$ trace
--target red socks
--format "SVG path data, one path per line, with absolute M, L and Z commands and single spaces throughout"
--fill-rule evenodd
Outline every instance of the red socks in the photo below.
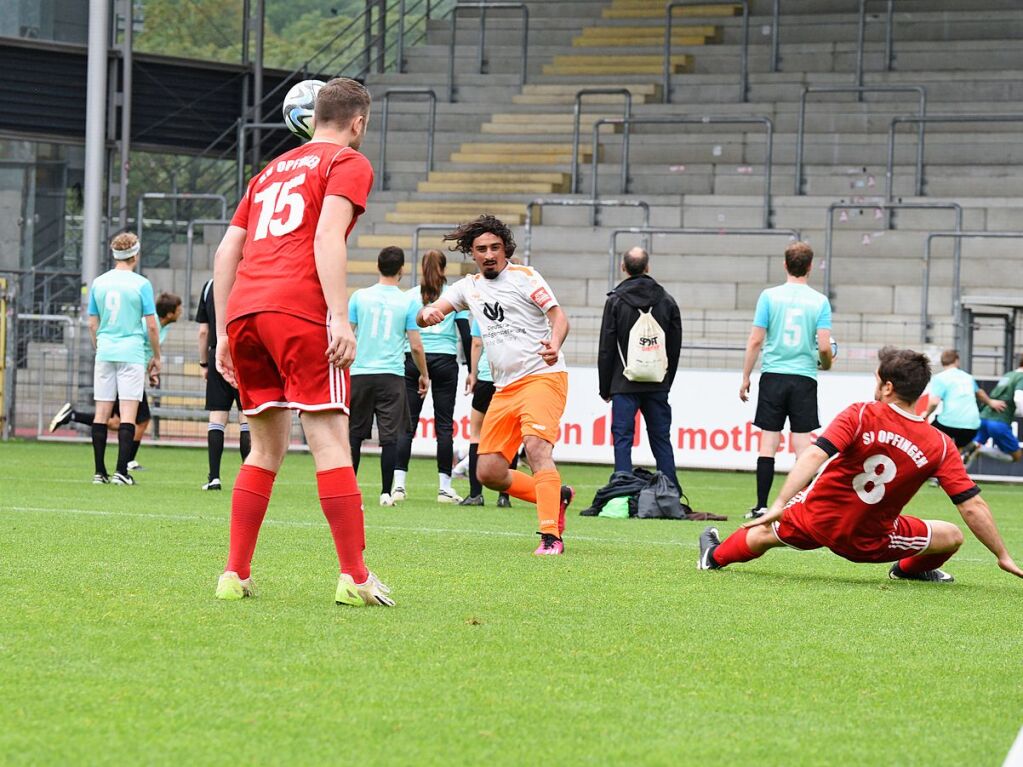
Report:
M 937 569 L 949 559 L 956 551 L 949 552 L 919 555 L 902 559 L 898 563 L 899 568 L 905 573 L 910 574 L 918 574 L 930 570 Z
M 229 557 L 226 570 L 236 572 L 243 581 L 250 576 L 250 567 L 259 532 L 270 498 L 276 474 L 268 470 L 252 465 L 243 465 L 238 475 L 232 496 Z
M 747 544 L 748 529 L 741 527 L 712 551 L 712 558 L 719 567 L 724 567 L 730 564 L 750 561 L 760 556 L 752 551 Z
M 362 498 L 353 468 L 349 466 L 317 472 L 317 481 L 321 507 L 330 527 L 340 565 L 340 572 L 350 575 L 357 584 L 366 583 L 368 572 L 363 560 L 365 540 Z

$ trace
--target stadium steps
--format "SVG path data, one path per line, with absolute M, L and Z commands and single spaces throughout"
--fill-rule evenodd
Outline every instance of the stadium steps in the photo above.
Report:
M 656 0 L 613 0 L 610 7 L 603 10 L 601 15 L 605 19 L 637 19 L 654 18 L 663 19 L 665 4 Z M 696 5 L 678 8 L 674 14 L 679 17 L 700 17 L 733 16 L 741 14 L 741 5 Z
M 602 55 L 563 55 L 554 57 L 553 63 L 544 65 L 542 71 L 546 75 L 594 75 L 598 76 L 619 75 L 657 75 L 663 71 L 664 61 L 663 56 L 653 55 L 619 55 L 610 60 Z M 692 71 L 693 58 L 686 55 L 672 55 L 670 59 L 669 72 L 676 74 Z

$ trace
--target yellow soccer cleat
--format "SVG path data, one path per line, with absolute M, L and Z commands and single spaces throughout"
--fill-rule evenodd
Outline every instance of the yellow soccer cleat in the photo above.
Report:
M 244 579 L 240 579 L 237 573 L 232 571 L 226 571 L 220 577 L 218 581 L 215 595 L 218 600 L 240 600 L 247 597 L 255 597 L 255 590 L 251 577 Z
M 390 589 L 377 578 L 371 571 L 365 583 L 356 584 L 351 576 L 344 573 L 340 574 L 335 597 L 336 604 L 356 607 L 369 606 L 395 606 L 395 601 L 389 597 Z

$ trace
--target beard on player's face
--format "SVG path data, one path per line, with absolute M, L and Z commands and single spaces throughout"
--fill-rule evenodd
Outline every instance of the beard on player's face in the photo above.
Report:
M 485 279 L 493 279 L 497 277 L 505 267 L 507 262 L 507 258 L 503 242 L 492 243 L 494 244 L 487 243 L 485 250 L 476 250 L 474 243 L 473 258 Z

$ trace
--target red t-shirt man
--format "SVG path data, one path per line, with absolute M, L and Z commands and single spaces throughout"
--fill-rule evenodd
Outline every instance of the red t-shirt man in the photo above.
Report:
M 815 444 L 802 452 L 767 514 L 743 526 L 721 543 L 713 526 L 701 534 L 698 569 L 707 570 L 756 559 L 772 548 L 785 545 L 804 551 L 824 547 L 853 562 L 892 562 L 890 578 L 952 583 L 955 578 L 938 568 L 963 544 L 963 534 L 953 523 L 905 515 L 901 512 L 927 479 L 935 476 L 972 531 L 996 557 L 1001 568 L 1020 578 L 1023 574 L 1006 549 L 986 503 L 966 471 L 951 439 L 917 415 L 914 406 L 930 379 L 929 358 L 912 350 L 887 347 L 880 350 L 874 402 L 853 404 L 838 415 Z
M 300 411 L 305 435 L 316 464 L 318 495 L 334 541 L 341 569 L 334 602 L 352 606 L 393 605 L 388 589 L 364 565 L 365 538 L 361 495 L 354 474 L 347 435 L 348 367 L 355 357 L 355 339 L 347 317 L 346 239 L 365 208 L 374 177 L 369 161 L 357 151 L 365 134 L 371 98 L 364 86 L 349 78 L 335 78 L 320 88 L 315 103 L 315 130 L 310 142 L 273 160 L 252 180 L 217 251 L 214 280 L 218 370 L 238 389 L 243 411 L 249 416 L 252 450 L 239 473 L 232 496 L 230 547 L 227 565 L 217 584 L 216 597 L 229 600 L 253 596 L 251 561 L 277 473 L 289 446 L 293 410 Z

